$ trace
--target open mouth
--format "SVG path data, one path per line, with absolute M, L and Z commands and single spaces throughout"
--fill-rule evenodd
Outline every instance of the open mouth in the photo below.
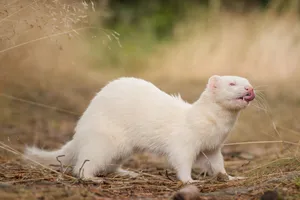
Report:
M 238 98 L 236 99 L 246 101 L 247 103 L 251 101 L 255 98 L 255 93 L 252 91 L 245 94 L 245 95 Z

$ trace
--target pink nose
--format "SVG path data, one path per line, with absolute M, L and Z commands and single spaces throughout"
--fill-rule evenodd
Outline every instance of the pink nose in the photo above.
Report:
M 246 88 L 245 86 L 245 90 L 247 91 L 245 98 L 244 96 L 244 99 L 249 102 L 253 100 L 255 97 L 255 93 L 253 87 L 249 86 L 248 86 Z
M 253 87 L 249 86 L 245 86 L 245 90 L 250 91 L 248 90 L 253 90 Z

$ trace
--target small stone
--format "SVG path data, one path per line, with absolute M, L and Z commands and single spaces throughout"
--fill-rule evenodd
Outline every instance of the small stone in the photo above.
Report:
M 220 173 L 218 173 L 216 179 L 217 177 L 217 181 L 224 182 L 229 181 L 229 179 L 228 175 Z
M 196 186 L 192 185 L 189 185 L 184 187 L 174 194 L 174 196 L 170 199 L 175 200 L 196 200 L 200 199 L 200 192 L 198 188 Z
M 275 191 L 268 191 L 264 192 L 264 193 L 261 197 L 260 199 L 263 200 L 279 200 L 279 196 L 277 192 Z

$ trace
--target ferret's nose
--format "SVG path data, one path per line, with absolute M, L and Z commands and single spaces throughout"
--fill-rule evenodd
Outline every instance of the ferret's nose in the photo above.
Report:
M 252 92 L 253 91 L 253 87 L 249 86 L 245 86 L 245 90 L 249 92 Z
M 255 97 L 256 96 L 254 91 L 253 87 L 249 86 L 246 86 L 245 89 L 247 92 L 246 97 L 245 95 L 244 99 L 249 102 L 250 101 L 252 101 Z

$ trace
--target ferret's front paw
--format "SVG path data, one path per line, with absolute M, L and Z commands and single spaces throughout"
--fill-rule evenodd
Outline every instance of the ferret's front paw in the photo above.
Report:
M 229 181 L 236 180 L 242 180 L 247 178 L 248 177 L 243 177 L 239 176 L 235 177 L 228 175 L 228 177 Z

